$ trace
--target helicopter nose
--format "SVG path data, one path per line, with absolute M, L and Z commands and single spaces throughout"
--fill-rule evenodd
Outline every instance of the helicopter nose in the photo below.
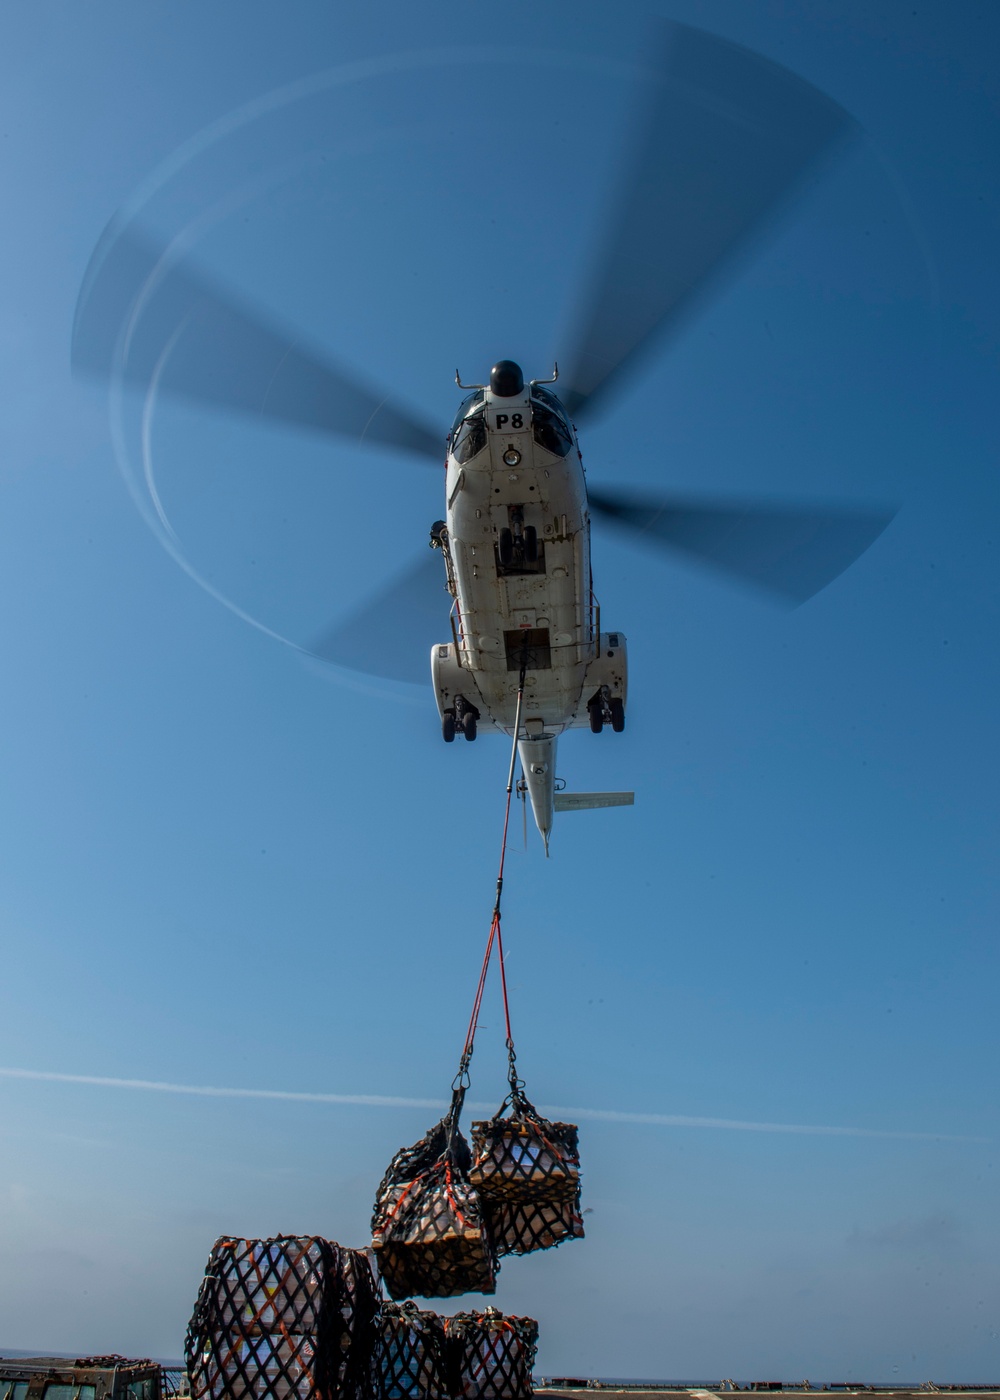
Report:
M 520 366 L 510 360 L 500 360 L 492 368 L 490 378 L 490 387 L 494 396 L 505 398 L 517 397 L 523 393 L 524 385 L 523 374 Z

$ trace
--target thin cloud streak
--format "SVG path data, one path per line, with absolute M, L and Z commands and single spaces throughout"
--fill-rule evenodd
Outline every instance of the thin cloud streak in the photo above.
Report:
M 945 1134 L 936 1132 L 883 1130 L 854 1127 L 762 1122 L 689 1116 L 580 1108 L 559 1108 L 546 1111 L 573 1120 L 590 1120 L 654 1126 L 686 1127 L 768 1133 L 924 1141 L 939 1141 L 973 1143 L 985 1143 L 992 1140 L 984 1137 Z
M 0 1077 L 15 1079 L 73 1084 L 89 1086 L 222 1098 L 243 1098 L 397 1108 L 443 1109 L 448 1105 L 442 1100 L 373 1095 L 359 1095 L 186 1085 L 167 1082 L 106 1077 L 0 1067 Z
M 188 1085 L 163 1082 L 0 1067 L 0 1078 L 216 1098 L 268 1100 L 367 1107 L 446 1110 L 448 1100 L 366 1094 L 346 1094 Z M 988 1138 L 960 1136 L 928 1132 L 911 1132 L 848 1127 L 746 1121 L 706 1117 L 583 1108 L 544 1107 L 545 1112 L 571 1121 L 597 1121 L 623 1124 L 787 1134 L 922 1141 L 989 1142 Z M 468 1102 L 467 1107 L 474 1112 L 493 1113 L 494 1105 L 490 1103 Z

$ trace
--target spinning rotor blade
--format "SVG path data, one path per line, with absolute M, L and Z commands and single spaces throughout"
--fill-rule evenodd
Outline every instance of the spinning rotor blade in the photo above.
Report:
M 336 368 L 317 354 L 296 345 L 292 337 L 203 274 L 176 262 L 171 254 L 133 226 L 108 232 L 93 257 L 76 309 L 72 342 L 72 368 L 81 375 L 108 378 L 119 372 L 126 383 L 145 390 L 154 382 L 164 392 L 233 412 L 262 417 L 325 434 L 337 434 L 415 453 L 440 463 L 445 452 L 442 434 L 362 384 L 350 371 Z
M 683 25 L 669 24 L 650 110 L 628 164 L 600 261 L 571 352 L 560 355 L 569 392 L 559 394 L 579 416 L 598 412 L 617 379 L 658 331 L 673 330 L 718 272 L 777 212 L 809 170 L 852 129 L 851 119 L 838 105 L 797 76 L 742 47 Z
M 426 684 L 429 678 L 431 647 L 449 637 L 449 613 L 452 599 L 445 587 L 445 567 L 437 549 L 428 553 L 351 616 L 308 644 L 311 654 L 341 666 L 396 680 Z
M 894 517 L 895 510 L 865 511 L 765 506 L 749 504 L 659 500 L 590 491 L 589 500 L 593 512 L 644 535 L 651 543 L 671 549 L 782 596 L 793 604 L 802 604 L 834 580 L 872 544 Z

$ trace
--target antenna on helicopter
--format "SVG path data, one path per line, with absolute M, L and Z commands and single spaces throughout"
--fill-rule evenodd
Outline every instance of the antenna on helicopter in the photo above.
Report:
M 466 390 L 471 389 L 475 390 L 480 389 L 485 389 L 486 386 L 482 384 L 463 384 L 460 378 L 460 373 L 459 369 L 456 369 L 455 374 L 455 381 L 459 388 L 466 389 Z
M 551 378 L 547 379 L 532 379 L 529 383 L 533 386 L 540 384 L 546 384 L 558 382 L 559 374 L 558 363 L 554 360 L 553 367 L 553 374 Z

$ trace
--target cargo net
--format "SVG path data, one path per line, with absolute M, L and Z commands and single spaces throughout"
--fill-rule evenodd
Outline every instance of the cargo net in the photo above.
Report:
M 496 1265 L 478 1194 L 467 1179 L 471 1158 L 468 1143 L 457 1128 L 464 1090 L 456 1090 L 450 1113 L 413 1147 L 401 1149 L 392 1160 L 379 1187 L 372 1218 L 373 1246 L 385 1287 L 393 1300 L 410 1296 L 449 1297 L 469 1292 L 494 1293 Z
M 542 1195 L 549 1199 L 574 1197 L 579 1191 L 580 1171 L 577 1127 L 571 1124 L 547 1122 L 518 1089 L 505 1100 L 494 1119 L 472 1123 L 473 1161 L 468 1177 L 484 1196 L 516 1201 L 531 1201 Z M 502 1115 L 509 1104 L 511 1111 L 507 1118 Z
M 192 1397 L 200 1400 L 369 1400 L 372 1394 L 372 1356 L 379 1303 L 370 1267 L 365 1255 L 316 1237 L 283 1237 L 257 1241 L 221 1237 L 213 1247 L 184 1343 Z
M 585 1233 L 578 1203 L 570 1201 L 524 1203 L 496 1201 L 484 1204 L 491 1235 L 498 1258 L 509 1255 L 523 1255 L 537 1250 L 555 1247 L 567 1239 L 583 1238 Z
M 522 1254 L 556 1246 L 564 1240 L 583 1237 L 584 1231 L 580 1207 L 580 1172 L 577 1126 L 546 1121 L 521 1092 L 521 1082 L 512 1074 L 512 1091 L 492 1120 L 472 1123 L 474 1158 L 468 1178 L 480 1191 L 487 1222 L 497 1255 Z
M 532 1376 L 538 1337 L 538 1324 L 533 1318 L 506 1316 L 491 1306 L 483 1312 L 459 1313 L 445 1321 L 453 1394 L 461 1400 L 528 1400 L 533 1395 Z
M 443 1321 L 436 1313 L 420 1311 L 413 1302 L 388 1303 L 382 1306 L 379 1341 L 376 1356 L 376 1392 L 379 1400 L 450 1400 L 451 1392 L 445 1350 L 445 1334 Z

